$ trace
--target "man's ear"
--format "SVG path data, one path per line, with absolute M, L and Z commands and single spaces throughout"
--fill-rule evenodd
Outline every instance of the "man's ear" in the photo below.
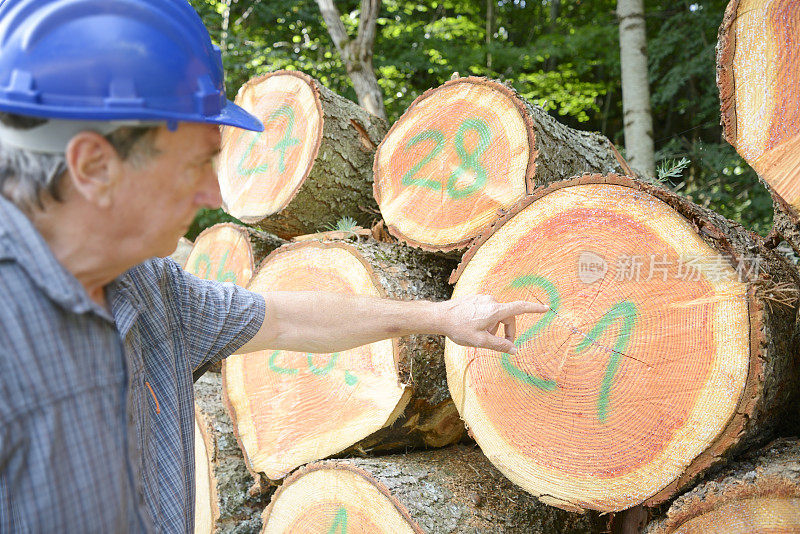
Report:
M 113 146 L 102 136 L 95 132 L 86 131 L 75 135 L 68 144 L 65 152 L 66 160 L 69 171 L 69 179 L 73 188 L 89 202 L 101 208 L 110 208 L 113 189 L 117 183 L 122 169 L 122 161 Z

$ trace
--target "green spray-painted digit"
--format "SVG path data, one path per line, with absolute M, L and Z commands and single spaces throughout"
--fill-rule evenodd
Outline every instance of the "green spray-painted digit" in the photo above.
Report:
M 600 389 L 597 405 L 598 418 L 602 422 L 606 421 L 608 409 L 610 392 L 614 376 L 618 368 L 622 354 L 627 347 L 631 335 L 636 322 L 637 314 L 637 309 L 635 305 L 627 300 L 613 306 L 599 321 L 584 339 L 576 346 L 576 352 L 579 353 L 585 350 L 602 335 L 612 322 L 621 317 L 623 322 L 615 342 Z
M 277 357 L 282 351 L 276 350 L 271 355 L 268 360 L 268 368 L 272 371 L 281 374 L 287 374 L 292 375 L 298 373 L 298 369 L 292 368 L 288 368 L 279 366 L 275 361 Z
M 322 368 L 316 367 L 313 362 L 313 354 L 307 352 L 307 359 L 309 370 L 315 375 L 320 376 L 324 376 L 328 374 L 334 367 L 339 356 L 339 353 L 333 353 L 330 358 L 326 366 Z
M 223 269 L 228 257 L 229 251 L 226 250 L 220 262 L 216 277 L 216 280 L 220 282 L 229 282 L 236 283 L 237 279 L 236 274 L 231 271 L 224 271 Z
M 401 182 L 403 186 L 410 186 L 412 185 L 429 188 L 436 191 L 440 191 L 442 187 L 441 183 L 431 179 L 422 179 L 414 178 L 414 175 L 441 152 L 445 145 L 445 139 L 443 134 L 437 130 L 430 129 L 422 132 L 411 138 L 406 146 L 406 150 L 418 144 L 428 140 L 434 140 L 436 143 L 432 151 L 430 152 L 404 175 Z
M 553 283 L 541 276 L 529 275 L 517 278 L 511 282 L 510 287 L 516 288 L 533 287 L 541 287 L 548 295 L 550 309 L 547 313 L 515 340 L 515 346 L 519 347 L 533 337 L 546 326 L 553 321 L 560 305 L 560 295 Z M 556 387 L 555 381 L 545 380 L 523 371 L 512 362 L 509 354 L 504 353 L 501 358 L 501 365 L 505 371 L 518 380 L 546 391 L 553 391 Z
M 194 264 L 193 270 L 193 274 L 203 279 L 207 279 L 212 266 L 212 263 L 209 254 L 205 253 L 198 254 L 198 256 Z M 200 272 L 200 267 L 201 262 L 205 265 L 205 270 L 202 275 Z
M 480 159 L 488 148 L 491 142 L 491 132 L 486 122 L 478 118 L 471 118 L 462 122 L 455 136 L 454 142 L 456 152 L 462 162 L 452 173 L 447 184 L 447 190 L 450 197 L 456 199 L 466 198 L 484 187 L 487 181 L 487 171 L 480 163 Z M 468 153 L 464 145 L 465 133 L 470 130 L 477 132 L 479 136 L 478 144 L 472 153 Z M 473 183 L 461 189 L 456 189 L 456 183 L 469 169 L 476 175 Z
M 295 125 L 295 116 L 292 108 L 287 103 L 276 109 L 270 116 L 265 125 L 280 117 L 284 117 L 288 120 L 284 130 L 284 135 L 272 149 L 279 152 L 279 173 L 282 174 L 286 171 L 285 164 L 286 151 L 291 147 L 300 144 L 300 140 L 291 136 Z M 250 143 L 241 158 L 237 166 L 237 171 L 240 175 L 247 176 L 267 172 L 269 169 L 269 162 L 252 168 L 244 168 L 245 163 L 251 154 L 254 147 L 262 137 L 263 132 L 259 132 L 254 135 Z
M 348 516 L 346 508 L 342 507 L 338 510 L 334 520 L 334 522 L 328 531 L 328 534 L 347 534 L 348 527 L 347 524 L 348 520 Z
M 269 171 L 269 164 L 265 163 L 256 167 L 250 168 L 244 168 L 244 164 L 249 157 L 252 151 L 254 146 L 258 143 L 262 136 L 263 132 L 254 133 L 250 143 L 240 159 L 240 160 L 237 166 L 237 173 L 243 176 L 249 176 L 255 174 L 263 173 Z
M 288 105 L 283 105 L 278 108 L 271 114 L 268 122 L 280 117 L 285 117 L 287 120 L 287 125 L 284 131 L 284 136 L 272 149 L 279 152 L 279 173 L 284 174 L 286 170 L 285 159 L 287 150 L 293 146 L 300 144 L 300 139 L 292 137 L 292 133 L 295 125 L 295 117 L 293 109 Z

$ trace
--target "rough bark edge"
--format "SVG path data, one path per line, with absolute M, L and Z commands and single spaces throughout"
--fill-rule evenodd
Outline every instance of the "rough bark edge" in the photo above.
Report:
M 790 447 L 794 443 L 791 439 L 781 438 L 771 443 L 763 449 L 752 453 L 753 463 L 745 461 L 744 476 L 752 475 L 752 479 L 736 478 L 728 478 L 736 475 L 737 467 L 742 464 L 732 464 L 730 470 L 712 480 L 707 480 L 690 491 L 676 499 L 662 521 L 649 525 L 646 531 L 649 534 L 662 534 L 673 531 L 684 523 L 698 516 L 712 511 L 718 506 L 732 501 L 770 495 L 800 498 L 800 486 L 788 476 L 760 472 L 764 465 L 781 460 L 782 453 L 769 450 L 778 447 Z
M 262 217 L 243 217 L 239 220 L 248 224 L 255 224 L 285 209 L 292 201 L 305 182 L 312 170 L 317 159 L 323 138 L 324 118 L 324 114 L 321 103 L 319 91 L 316 80 L 310 76 L 300 71 L 286 70 L 279 70 L 274 72 L 255 77 L 251 79 L 240 88 L 238 93 L 240 94 L 248 88 L 259 84 L 274 76 L 285 75 L 293 76 L 298 78 L 307 84 L 311 89 L 320 118 L 318 135 L 310 158 L 302 179 L 292 192 L 284 204 L 274 213 L 266 215 Z M 222 128 L 234 128 L 229 125 Z
M 463 83 L 487 86 L 509 98 L 523 119 L 526 128 L 530 150 L 528 164 L 525 174 L 526 193 L 530 194 L 534 190 L 538 153 L 536 136 L 532 118 L 526 103 L 514 89 L 503 83 L 483 77 L 470 76 L 448 81 L 437 87 L 429 89 L 415 99 L 409 107 L 403 114 L 392 126 L 376 149 L 373 167 L 373 192 L 376 203 L 381 204 L 377 168 L 378 156 L 383 145 L 407 115 L 413 112 L 417 104 L 430 97 L 436 92 L 446 87 Z M 416 241 L 405 236 L 393 225 L 387 225 L 387 229 L 392 236 L 409 245 L 430 252 L 449 252 L 466 249 L 475 238 L 469 238 L 450 244 L 439 246 L 434 246 Z
M 207 457 L 203 460 L 207 461 L 213 461 L 216 456 L 216 440 L 208 429 L 208 423 L 201 409 L 196 404 L 194 408 L 195 419 L 205 445 Z M 208 469 L 209 475 L 209 490 L 211 506 L 211 532 L 215 532 L 220 516 L 220 512 L 218 504 L 218 496 L 216 478 L 213 468 L 210 465 Z M 211 459 L 208 457 L 210 452 Z
M 262 514 L 262 522 L 265 528 L 273 508 L 285 488 L 289 487 L 293 483 L 307 474 L 315 471 L 337 469 L 352 472 L 362 477 L 378 489 L 382 494 L 388 498 L 391 503 L 402 517 L 407 521 L 416 534 L 425 534 L 417 524 L 403 504 L 395 497 L 391 493 L 385 486 L 366 471 L 349 463 L 335 460 L 327 460 L 309 464 L 297 470 L 284 480 L 283 484 L 279 487 L 273 495 L 269 504 Z
M 311 246 L 319 248 L 342 248 L 357 258 L 364 266 L 368 273 L 380 296 L 386 299 L 386 294 L 374 270 L 354 247 L 340 242 L 304 241 L 302 242 L 286 244 L 270 253 L 261 263 L 257 271 L 255 271 L 251 280 L 255 279 L 262 268 L 272 259 L 286 252 Z M 276 480 L 271 480 L 262 473 L 254 469 L 250 460 L 249 455 L 240 438 L 238 429 L 239 422 L 227 393 L 228 389 L 225 364 L 221 369 L 222 381 L 222 399 L 223 405 L 232 422 L 233 433 L 244 458 L 246 468 L 256 481 L 250 493 L 262 493 L 270 486 L 275 485 Z M 377 432 L 391 425 L 402 414 L 409 400 L 404 394 L 388 419 L 380 429 L 376 429 Z M 392 340 L 395 369 L 400 383 L 399 358 L 399 347 L 397 338 L 393 338 Z M 373 436 L 373 433 L 363 439 Z M 351 446 L 342 450 L 349 450 Z M 402 404 L 402 409 L 397 408 Z
M 747 280 L 748 290 L 747 294 L 750 331 L 750 361 L 745 385 L 734 413 L 723 431 L 702 453 L 692 460 L 682 474 L 660 491 L 643 501 L 644 506 L 655 506 L 667 500 L 723 460 L 735 450 L 749 426 L 753 416 L 761 406 L 764 396 L 763 377 L 767 359 L 765 355 L 769 341 L 764 331 L 764 308 L 753 285 L 754 280 Z M 691 202 L 660 187 L 615 174 L 604 175 L 585 174 L 578 177 L 555 182 L 523 199 L 507 211 L 477 237 L 463 257 L 461 262 L 450 278 L 450 283 L 455 284 L 479 248 L 507 222 L 534 202 L 557 190 L 568 187 L 591 184 L 601 184 L 625 186 L 648 194 L 667 204 L 692 225 L 700 237 L 714 249 L 738 257 L 727 236 L 710 219 L 705 219 Z
M 716 80 L 720 95 L 720 106 L 722 133 L 724 139 L 738 151 L 737 140 L 736 81 L 733 65 L 737 45 L 734 27 L 737 19 L 740 0 L 731 0 L 726 9 L 718 34 L 716 68 Z M 800 221 L 800 215 L 758 174 L 759 180 L 769 192 L 775 205 L 774 214 L 774 225 L 779 233 L 790 243 L 795 252 L 800 253 L 800 241 L 796 238 L 800 231 L 797 226 Z M 789 221 L 783 221 L 784 215 L 789 217 Z
M 731 0 L 726 9 L 718 33 L 716 79 L 720 94 L 720 102 L 721 122 L 724 139 L 735 147 L 737 132 L 736 97 L 736 82 L 733 70 L 733 63 L 736 47 L 736 39 L 733 30 L 738 14 L 739 0 Z

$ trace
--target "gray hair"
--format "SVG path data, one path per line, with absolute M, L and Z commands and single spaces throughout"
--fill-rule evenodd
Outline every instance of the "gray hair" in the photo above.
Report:
M 0 194 L 24 212 L 31 213 L 36 209 L 45 209 L 42 201 L 45 195 L 58 202 L 62 202 L 61 189 L 62 183 L 68 169 L 65 155 L 36 152 L 4 145 L 0 138 Z M 123 160 L 130 161 L 136 166 L 156 154 L 153 136 L 158 127 L 148 126 L 126 126 L 118 129 L 105 136 Z M 22 130 L 28 130 L 45 124 L 49 120 L 0 112 L 0 122 L 7 127 Z

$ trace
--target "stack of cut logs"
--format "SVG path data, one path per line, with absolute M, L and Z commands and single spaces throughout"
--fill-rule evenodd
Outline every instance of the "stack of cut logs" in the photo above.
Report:
M 263 134 L 225 128 L 219 178 L 227 212 L 252 226 L 218 225 L 200 234 L 185 262 L 186 269 L 201 277 L 243 285 L 256 292 L 318 290 L 410 300 L 440 300 L 480 293 L 505 301 L 524 299 L 548 304 L 549 313 L 518 318 L 515 356 L 459 346 L 439 336 L 413 335 L 327 355 L 274 350 L 232 356 L 196 382 L 197 531 L 293 533 L 404 532 L 664 532 L 800 532 L 800 441 L 784 438 L 798 414 L 798 272 L 774 247 L 783 239 L 800 251 L 800 53 L 794 39 L 800 26 L 800 6 L 790 0 L 733 0 L 720 30 L 718 68 L 725 135 L 760 174 L 776 201 L 776 228 L 767 240 L 653 183 L 637 178 L 606 137 L 567 128 L 499 82 L 471 77 L 455 79 L 421 95 L 391 128 L 301 73 L 282 71 L 254 79 L 240 90 L 237 101 L 265 122 Z

